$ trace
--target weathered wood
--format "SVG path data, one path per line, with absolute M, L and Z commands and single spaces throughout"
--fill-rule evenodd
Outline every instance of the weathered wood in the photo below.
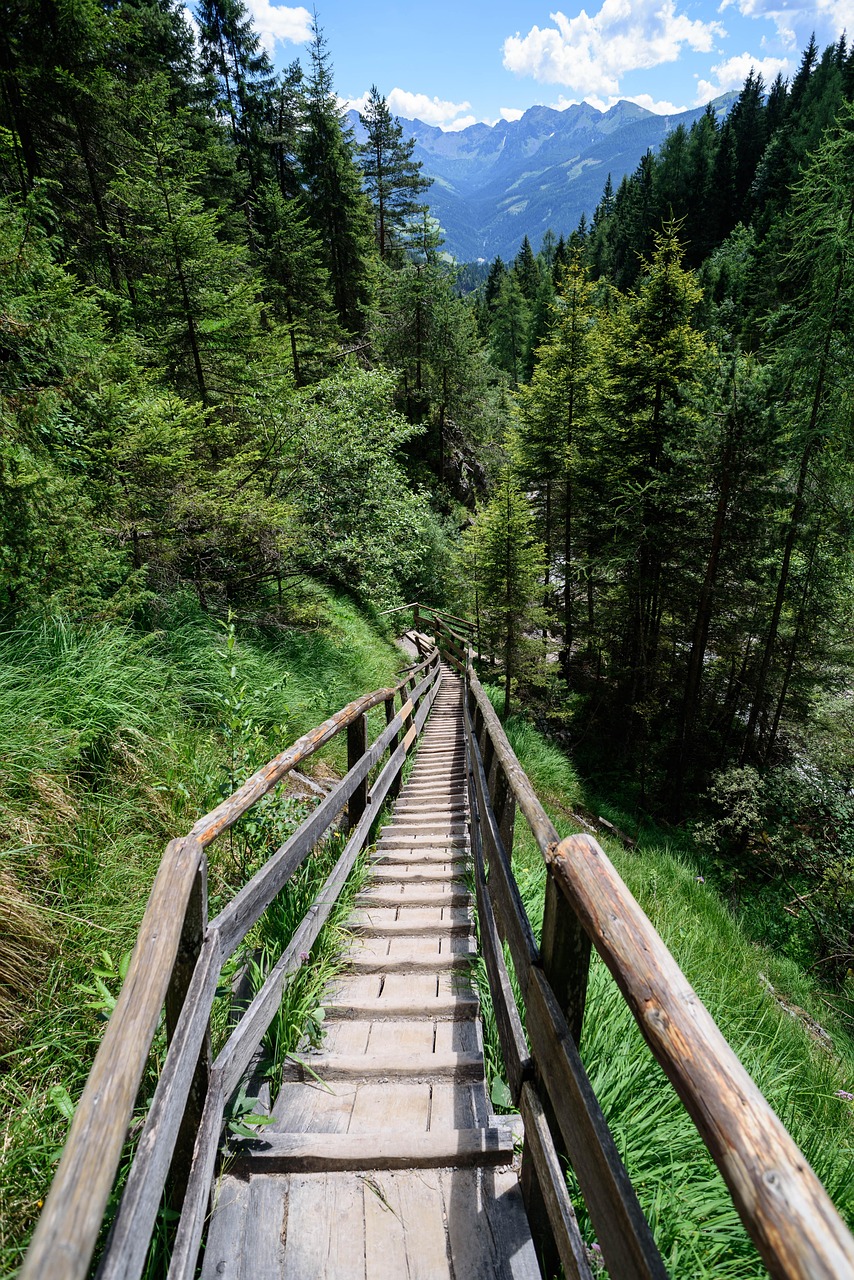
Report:
M 331 1172 L 335 1171 L 428 1168 L 455 1166 L 509 1164 L 513 1158 L 513 1134 L 509 1128 L 491 1127 L 483 1129 L 441 1129 L 417 1133 L 388 1131 L 341 1133 L 267 1133 L 255 1140 L 232 1144 L 236 1157 L 236 1172 Z
M 82 1280 L 88 1271 L 155 1030 L 157 1026 L 178 948 L 185 911 L 203 855 L 199 841 L 192 836 L 169 843 L 156 877 L 123 986 L 74 1116 L 66 1146 L 20 1275 L 23 1280 Z
M 208 919 L 207 882 L 207 858 L 202 858 L 187 906 L 177 955 L 165 1001 L 165 1017 L 168 1043 L 170 1047 L 204 943 Z M 210 1035 L 207 1031 L 199 1047 L 191 1085 L 180 1124 L 168 1178 L 170 1202 L 180 1207 L 188 1180 L 196 1131 L 200 1121 L 205 1099 L 211 1062 Z
M 353 769 L 365 754 L 368 748 L 368 728 L 366 715 L 362 714 L 350 723 L 347 728 L 347 756 L 348 772 Z M 367 805 L 368 785 L 368 778 L 366 774 L 352 793 L 348 802 L 348 823 L 351 830 L 357 824 Z
M 546 855 L 559 841 L 558 833 L 542 806 L 529 780 L 523 771 L 506 737 L 504 730 L 471 665 L 468 666 L 468 680 L 484 719 L 484 730 L 500 762 L 518 806 L 522 811 L 542 852 Z M 484 765 L 489 776 L 489 768 L 486 751 L 484 754 Z
M 472 827 L 475 862 L 475 882 L 481 951 L 486 967 L 507 1079 L 514 1105 L 518 1105 L 522 1082 L 530 1075 L 533 1066 L 510 982 L 486 884 L 484 863 L 477 817 L 473 815 Z
M 526 991 L 530 966 L 539 963 L 540 955 L 498 827 L 489 799 L 484 766 L 471 723 L 467 718 L 466 724 L 472 767 L 472 775 L 477 812 L 480 822 L 480 832 L 485 859 L 490 868 L 489 895 L 497 910 L 497 924 L 502 935 L 507 938 L 523 997 Z
M 196 1084 L 200 1053 L 209 1043 L 209 1017 L 221 966 L 220 942 L 217 930 L 208 933 L 188 987 L 184 1004 L 173 1032 L 166 1059 L 137 1147 L 134 1159 L 97 1276 L 97 1280 L 132 1280 L 142 1272 L 182 1118 L 190 1109 L 187 1105 Z M 189 1180 L 193 1153 L 190 1149 L 182 1195 Z M 206 1090 L 210 1070 L 205 1069 Z M 193 1131 L 194 1148 L 198 1121 Z
M 399 795 L 402 781 L 402 767 L 394 778 L 389 788 L 389 796 L 394 799 Z M 385 704 L 386 724 L 390 726 L 395 717 L 394 702 L 393 696 L 386 700 Z M 393 755 L 398 745 L 398 734 L 394 733 L 391 737 L 389 743 L 389 749 L 390 755 Z
M 576 1044 L 580 1044 L 586 1002 L 591 944 L 589 938 L 550 874 L 547 878 L 542 931 L 540 945 L 543 970 L 560 1006 Z
M 854 1240 L 807 1162 L 744 1068 L 597 842 L 583 834 L 563 841 L 550 857 L 551 871 L 614 977 L 652 1051 L 673 1084 L 727 1182 L 736 1206 L 771 1275 L 789 1280 L 850 1280 L 854 1275 Z
M 205 848 L 223 832 L 231 827 L 250 807 L 276 786 L 291 769 L 313 754 L 361 715 L 383 702 L 394 692 L 390 689 L 384 688 L 357 699 L 302 737 L 290 747 L 265 765 L 253 775 L 231 796 L 194 824 L 191 833 Z
M 401 710 L 331 793 L 324 799 L 291 837 L 267 861 L 264 865 L 219 914 L 213 922 L 220 931 L 224 954 L 229 955 L 243 938 L 331 824 L 360 783 L 382 756 L 394 736 L 399 733 L 404 723 L 404 714 Z M 436 686 L 437 674 L 432 670 L 415 688 L 425 690 Z M 413 722 L 413 730 L 419 728 L 423 720 Z M 429 698 L 424 707 L 429 709 Z
M 525 1161 L 529 1161 L 535 1174 L 549 1224 L 566 1280 L 592 1280 L 592 1274 L 574 1210 L 568 1194 L 565 1175 L 554 1146 L 551 1133 L 539 1098 L 531 1082 L 526 1081 L 522 1087 L 519 1105 L 524 1124 L 525 1142 L 521 1180 L 524 1194 L 526 1178 L 524 1173 Z
M 221 1051 L 215 1065 L 222 1075 L 224 1095 L 227 1099 L 240 1080 L 258 1043 L 265 1033 L 278 1009 L 287 978 L 299 970 L 331 912 L 367 836 L 373 817 L 373 812 L 363 814 L 335 866 L 293 936 L 285 951 L 276 963 Z
M 599 1241 L 608 1273 L 624 1280 L 665 1280 L 667 1275 L 631 1183 L 559 1007 L 542 972 L 534 968 L 528 990 L 526 1023 L 534 1059 L 541 1075 Z
M 222 1125 L 224 1101 L 219 1074 L 214 1066 L 211 1073 L 208 1092 L 201 1122 L 197 1133 L 190 1178 L 176 1234 L 167 1280 L 192 1280 L 195 1275 L 199 1248 L 206 1219 Z
M 427 1079 L 450 1076 L 460 1080 L 483 1079 L 483 1059 L 481 1053 L 448 1051 L 416 1057 L 410 1054 L 350 1055 L 322 1054 L 305 1056 L 304 1062 L 312 1071 L 307 1070 L 302 1061 L 295 1056 L 284 1067 L 283 1080 L 313 1080 L 316 1073 L 323 1081 L 372 1077 L 410 1079 Z

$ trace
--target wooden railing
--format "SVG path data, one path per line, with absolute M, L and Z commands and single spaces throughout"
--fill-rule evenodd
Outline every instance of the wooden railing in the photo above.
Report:
M 577 1178 L 609 1274 L 622 1280 L 650 1280 L 668 1275 L 578 1053 L 592 943 L 608 966 L 655 1058 L 669 1077 L 728 1185 L 733 1201 L 771 1276 L 791 1280 L 854 1280 L 854 1240 L 804 1157 L 741 1064 L 596 840 L 584 834 L 561 841 L 516 757 L 470 662 L 466 671 L 465 725 L 480 938 L 511 1095 L 522 1113 L 525 1134 L 521 1178 L 529 1219 L 550 1264 L 562 1263 L 566 1277 L 590 1279 L 591 1272 L 567 1190 L 563 1161 L 568 1160 Z M 528 823 L 546 862 L 547 878 L 541 941 L 537 944 L 514 877 L 511 860 L 517 808 Z M 515 1000 L 501 943 L 507 944 L 525 1007 L 524 1024 Z
M 167 847 L 152 889 L 126 977 L 76 1111 L 63 1155 L 21 1273 L 22 1280 L 82 1280 L 87 1275 L 115 1180 L 138 1092 L 164 1003 L 169 1047 L 98 1270 L 99 1280 L 135 1280 L 144 1268 L 164 1189 L 180 1214 L 168 1275 L 170 1280 L 189 1280 L 195 1273 L 226 1105 L 238 1086 L 278 1008 L 285 985 L 303 963 L 331 911 L 386 796 L 396 796 L 406 755 L 420 732 L 440 685 L 440 654 L 434 648 L 396 688 L 381 689 L 352 702 L 263 767 L 234 794 Z M 343 730 L 347 732 L 348 770 L 344 778 L 212 921 L 207 916 L 207 848 L 293 769 Z M 221 968 L 347 805 L 350 835 L 341 856 L 285 950 L 244 1012 L 215 1060 L 211 1061 L 210 1018 Z M 384 703 L 387 726 L 369 745 L 367 712 Z M 369 774 L 389 754 L 372 783 Z

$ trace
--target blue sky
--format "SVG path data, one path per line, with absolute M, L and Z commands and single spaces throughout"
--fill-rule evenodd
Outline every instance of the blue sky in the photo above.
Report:
M 537 103 L 563 107 L 585 99 L 603 109 L 623 97 L 662 113 L 700 105 L 728 89 L 740 87 L 752 65 L 770 82 L 778 71 L 791 78 L 813 30 L 821 49 L 846 30 L 854 35 L 854 0 L 817 0 L 800 4 L 791 0 L 593 0 L 586 9 L 569 2 L 561 8 L 532 0 L 417 0 L 321 0 L 317 17 L 328 38 L 339 96 L 359 106 L 374 82 L 400 117 L 416 117 L 444 128 L 460 128 L 475 122 L 517 117 Z M 275 4 L 268 0 L 244 0 L 278 66 L 303 56 L 311 18 L 308 8 Z

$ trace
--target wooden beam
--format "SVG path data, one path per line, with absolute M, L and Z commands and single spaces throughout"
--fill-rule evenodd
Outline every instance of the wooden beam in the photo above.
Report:
M 786 1280 L 854 1280 L 854 1240 L 802 1154 L 732 1050 L 664 944 L 597 842 L 590 835 L 577 835 L 561 842 L 549 859 L 556 880 L 613 975 L 646 1040 L 682 1100 L 727 1183 L 736 1206 L 771 1276 Z
M 204 852 L 198 839 L 189 836 L 168 844 L 150 895 L 128 971 L 75 1113 L 63 1155 L 20 1274 L 22 1280 L 81 1280 L 88 1272 L 146 1063 L 179 946 L 185 912 Z

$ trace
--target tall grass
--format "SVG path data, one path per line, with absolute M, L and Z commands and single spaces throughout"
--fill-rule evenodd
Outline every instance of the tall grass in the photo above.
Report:
M 688 857 L 648 837 L 634 854 L 607 840 L 604 847 L 742 1061 L 809 1160 L 845 1218 L 854 1225 L 854 1116 L 851 1103 L 838 1096 L 839 1091 L 854 1092 L 854 1047 L 840 1026 L 834 1026 L 832 1048 L 810 1030 L 809 1016 L 821 1022 L 827 1010 L 814 983 L 793 964 L 750 942 L 719 895 L 704 880 Z M 680 1101 L 650 1053 L 626 1005 L 603 963 L 594 957 L 580 1051 L 667 1266 L 674 1277 L 762 1277 L 766 1273 L 732 1205 L 726 1187 Z M 566 811 L 580 800 L 579 786 L 570 771 L 564 791 L 554 773 L 550 784 L 544 763 L 555 749 L 529 725 L 522 729 L 511 721 L 506 727 L 511 743 L 543 796 L 561 836 L 574 830 Z M 518 819 L 512 860 L 525 905 L 539 936 L 544 899 L 545 869 L 539 852 L 521 815 Z M 596 1239 L 570 1172 L 570 1186 L 588 1244 Z M 496 1033 L 486 1008 L 487 1062 L 499 1059 Z
M 18 1265 L 59 1156 L 73 1108 L 85 1080 L 118 988 L 121 957 L 130 951 L 165 842 L 219 801 L 235 770 L 255 767 L 354 696 L 392 682 L 402 658 L 350 603 L 312 585 L 303 592 L 300 623 L 287 632 L 237 626 L 237 652 L 225 655 L 226 632 L 187 600 L 173 601 L 147 633 L 107 626 L 83 627 L 62 620 L 40 621 L 0 636 L 0 1038 L 0 1142 L 0 1274 L 11 1275 Z M 212 910 L 263 853 L 263 845 L 245 830 L 235 842 L 221 841 L 212 851 Z M 281 831 L 301 816 L 287 796 L 274 815 Z M 345 746 L 336 742 L 319 768 L 342 766 Z

